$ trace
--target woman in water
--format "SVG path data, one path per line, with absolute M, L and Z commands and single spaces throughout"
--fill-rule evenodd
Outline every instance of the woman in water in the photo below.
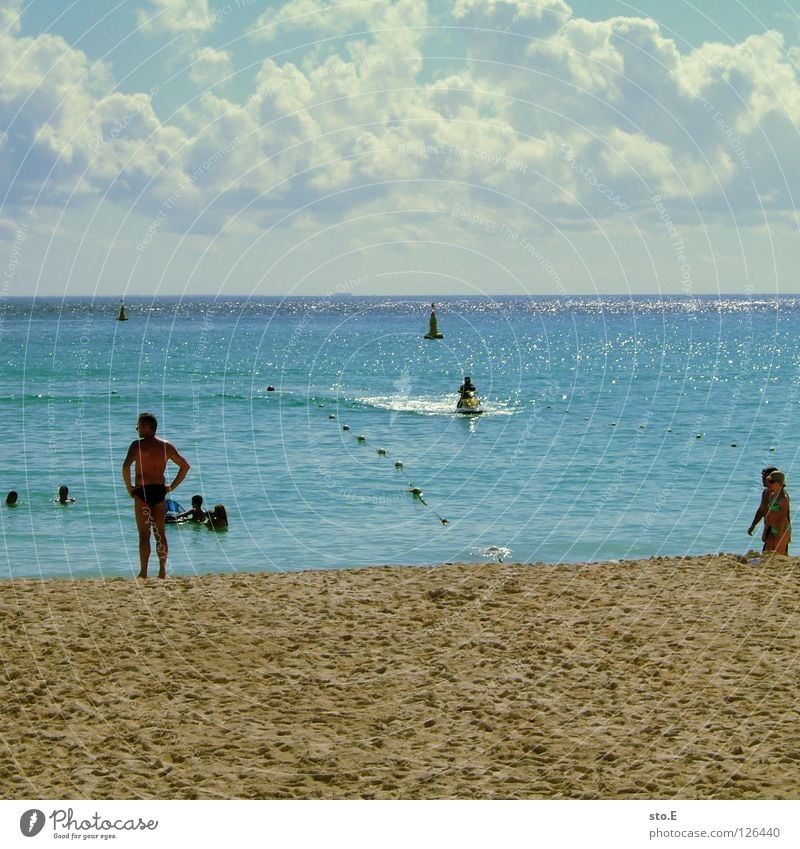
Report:
M 228 522 L 226 508 L 221 504 L 216 504 L 213 509 L 207 513 L 206 526 L 211 530 L 217 531 L 222 530 L 227 530 L 228 526 Z

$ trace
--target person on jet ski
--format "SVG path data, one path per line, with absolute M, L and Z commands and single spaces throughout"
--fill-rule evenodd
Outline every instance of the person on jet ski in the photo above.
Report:
M 459 388 L 459 392 L 462 399 L 466 398 L 471 393 L 476 393 L 476 387 L 472 384 L 470 376 L 465 376 L 463 384 Z

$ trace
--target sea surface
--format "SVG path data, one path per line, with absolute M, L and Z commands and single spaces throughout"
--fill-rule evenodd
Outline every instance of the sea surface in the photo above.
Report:
M 172 441 L 193 467 L 175 496 L 186 509 L 194 493 L 227 507 L 231 529 L 217 534 L 195 525 L 169 528 L 171 574 L 349 568 L 377 564 L 417 565 L 480 560 L 554 564 L 727 551 L 741 553 L 761 543 L 745 533 L 760 499 L 760 468 L 773 464 L 786 472 L 790 494 L 797 460 L 800 299 L 793 297 L 442 298 L 435 303 L 443 340 L 425 341 L 431 302 L 416 297 L 323 297 L 313 298 L 126 298 L 127 322 L 116 321 L 119 299 L 84 298 L 0 300 L 0 492 L 19 491 L 19 506 L 0 505 L 0 578 L 132 576 L 139 570 L 133 506 L 122 484 L 121 466 L 141 410 L 159 417 L 159 436 Z M 479 418 L 456 415 L 457 387 L 470 374 L 486 411 Z M 52 503 L 61 484 L 68 485 L 75 504 Z

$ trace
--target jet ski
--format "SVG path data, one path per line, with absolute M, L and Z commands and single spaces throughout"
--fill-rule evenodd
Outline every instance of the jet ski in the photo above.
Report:
M 457 413 L 472 415 L 477 415 L 483 412 L 479 399 L 477 395 L 476 387 L 471 383 L 471 379 L 467 376 L 459 390 L 460 395 L 456 408 Z
M 483 413 L 483 409 L 481 408 L 480 401 L 476 394 L 473 390 L 469 390 L 461 395 L 457 403 L 456 413 L 476 415 Z

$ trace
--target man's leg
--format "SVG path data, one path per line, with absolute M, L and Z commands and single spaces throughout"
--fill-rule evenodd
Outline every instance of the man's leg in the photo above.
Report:
M 166 509 L 166 503 L 162 502 L 151 509 L 153 533 L 156 544 L 156 550 L 159 563 L 159 573 L 158 577 L 162 579 L 166 578 L 166 569 L 168 550 L 167 536 L 165 531 Z
M 138 533 L 140 568 L 139 578 L 147 578 L 148 565 L 149 557 L 151 552 L 150 541 L 152 514 L 152 509 L 141 499 L 135 496 L 134 500 L 136 521 Z

